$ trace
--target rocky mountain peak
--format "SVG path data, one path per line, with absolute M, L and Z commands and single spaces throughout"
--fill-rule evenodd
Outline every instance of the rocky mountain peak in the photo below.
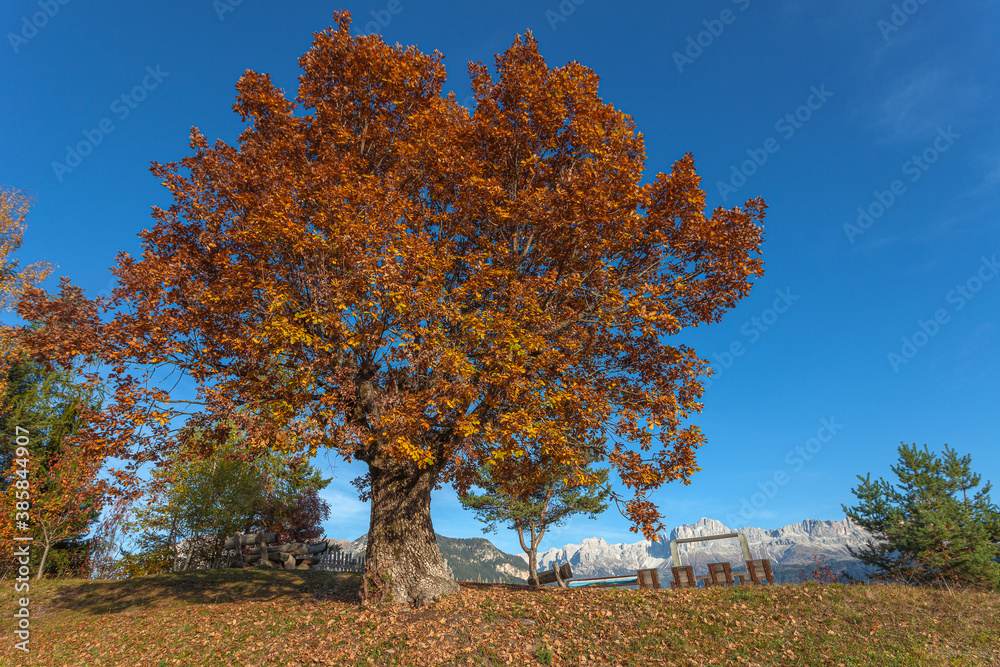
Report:
M 703 518 L 693 524 L 686 524 L 677 527 L 672 530 L 669 537 L 670 542 L 676 539 L 684 539 L 696 537 L 703 537 L 723 533 L 734 532 L 716 519 Z
M 678 526 L 670 532 L 669 538 L 656 542 L 645 540 L 634 543 L 611 544 L 601 538 L 586 538 L 579 544 L 568 544 L 561 548 L 551 548 L 538 554 L 538 569 L 550 569 L 553 563 L 569 562 L 578 577 L 610 576 L 645 568 L 656 568 L 668 572 L 672 564 L 669 542 L 676 540 L 738 532 L 745 534 L 752 555 L 756 558 L 770 558 L 774 564 L 789 565 L 809 564 L 814 555 L 824 555 L 836 560 L 852 559 L 848 547 L 859 549 L 870 536 L 866 531 L 849 519 L 839 521 L 809 520 L 772 530 L 753 527 L 731 528 L 717 520 L 705 517 L 695 523 Z M 738 539 L 677 545 L 682 563 L 694 565 L 697 570 L 704 570 L 709 562 L 727 561 L 739 563 L 743 557 Z M 520 554 L 526 563 L 527 554 Z

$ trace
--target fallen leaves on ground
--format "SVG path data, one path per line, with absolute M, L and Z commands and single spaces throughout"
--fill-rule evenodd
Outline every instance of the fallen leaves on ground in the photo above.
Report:
M 237 664 L 310 666 L 319 665 L 682 665 L 875 665 L 890 664 L 951 665 L 1000 665 L 1000 595 L 977 591 L 948 591 L 890 586 L 789 585 L 698 590 L 532 589 L 523 585 L 461 583 L 461 592 L 418 610 L 395 604 L 372 610 L 358 605 L 359 576 L 345 574 L 224 570 L 182 573 L 115 582 L 70 581 L 33 584 L 31 654 L 15 651 L 10 640 L 0 647 L 0 665 L 151 666 Z M 3 612 L 9 619 L 14 606 L 14 593 L 3 596 Z

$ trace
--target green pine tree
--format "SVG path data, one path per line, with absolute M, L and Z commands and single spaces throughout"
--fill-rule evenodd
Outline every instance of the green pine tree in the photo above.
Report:
M 860 552 L 850 551 L 854 557 L 879 570 L 871 577 L 879 580 L 918 585 L 976 586 L 1000 590 L 1000 510 L 991 503 L 989 496 L 991 485 L 989 481 L 977 492 L 970 494 L 980 483 L 980 476 L 971 471 L 971 455 L 960 457 L 946 444 L 944 456 L 940 458 L 924 446 L 923 450 L 900 443 L 899 463 L 891 468 L 900 482 L 896 487 L 882 479 L 872 483 L 870 473 L 865 477 L 857 476 L 862 484 L 851 492 L 861 501 L 856 507 L 842 506 L 847 516 L 872 533 L 873 537 Z

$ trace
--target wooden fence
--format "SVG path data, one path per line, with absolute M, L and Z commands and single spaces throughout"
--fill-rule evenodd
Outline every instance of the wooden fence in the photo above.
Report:
M 363 573 L 364 569 L 365 559 L 363 555 L 356 558 L 344 552 L 339 552 L 327 551 L 319 556 L 318 562 L 313 565 L 313 569 L 337 572 L 350 572 Z
M 332 550 L 320 554 L 318 562 L 312 566 L 312 569 L 336 572 L 346 572 L 363 573 L 365 570 L 365 555 L 361 554 L 357 556 L 353 556 L 345 552 Z M 443 561 L 449 576 L 452 576 L 452 571 L 445 557 Z

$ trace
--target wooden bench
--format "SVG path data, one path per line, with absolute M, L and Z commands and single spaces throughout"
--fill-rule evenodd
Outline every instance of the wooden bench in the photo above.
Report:
M 694 588 L 697 586 L 697 580 L 694 574 L 694 570 L 693 566 L 674 566 L 672 569 L 673 580 L 671 583 L 671 589 Z
M 761 585 L 765 579 L 769 584 L 774 584 L 774 577 L 770 561 L 769 559 L 753 559 L 746 561 L 748 573 L 754 585 Z
M 730 563 L 717 563 L 709 564 L 709 575 L 703 575 L 696 578 L 703 581 L 706 587 L 712 586 L 733 585 L 738 581 L 738 585 L 762 585 L 765 581 L 769 584 L 774 584 L 774 577 L 772 567 L 769 559 L 752 559 L 746 562 L 747 572 L 732 572 Z
M 537 577 L 539 584 L 558 583 L 560 587 L 566 588 L 565 581 L 573 577 L 572 569 L 568 562 L 557 568 L 554 562 L 550 571 L 539 571 Z
M 713 584 L 713 574 L 695 576 L 693 566 L 672 567 L 674 579 L 670 586 L 675 589 L 684 588 L 697 588 L 699 582 L 702 582 L 705 588 L 710 588 Z M 719 582 L 718 579 L 719 575 L 715 575 L 714 585 L 720 585 L 726 581 Z
M 731 564 L 727 562 L 717 563 L 710 563 L 708 567 L 709 575 L 695 575 L 693 566 L 672 567 L 673 579 L 670 588 L 696 588 L 699 582 L 703 582 L 704 587 L 721 586 L 744 585 L 761 585 L 766 581 L 769 585 L 774 583 L 773 571 L 769 559 L 753 559 L 747 562 L 747 572 L 733 572 Z
M 647 589 L 660 589 L 659 573 L 658 570 L 654 568 L 649 569 L 642 569 L 637 571 L 637 575 L 640 588 Z
M 626 575 L 569 580 L 573 575 L 568 562 L 557 568 L 554 562 L 551 571 L 538 572 L 538 580 L 540 584 L 557 583 L 563 588 L 638 586 L 643 589 L 660 589 L 660 584 L 657 569 L 640 569 L 633 575 Z
M 721 562 L 719 563 L 709 563 L 708 566 L 709 579 L 705 579 L 705 587 L 726 585 L 729 586 L 735 585 L 735 581 L 730 563 L 728 562 Z

